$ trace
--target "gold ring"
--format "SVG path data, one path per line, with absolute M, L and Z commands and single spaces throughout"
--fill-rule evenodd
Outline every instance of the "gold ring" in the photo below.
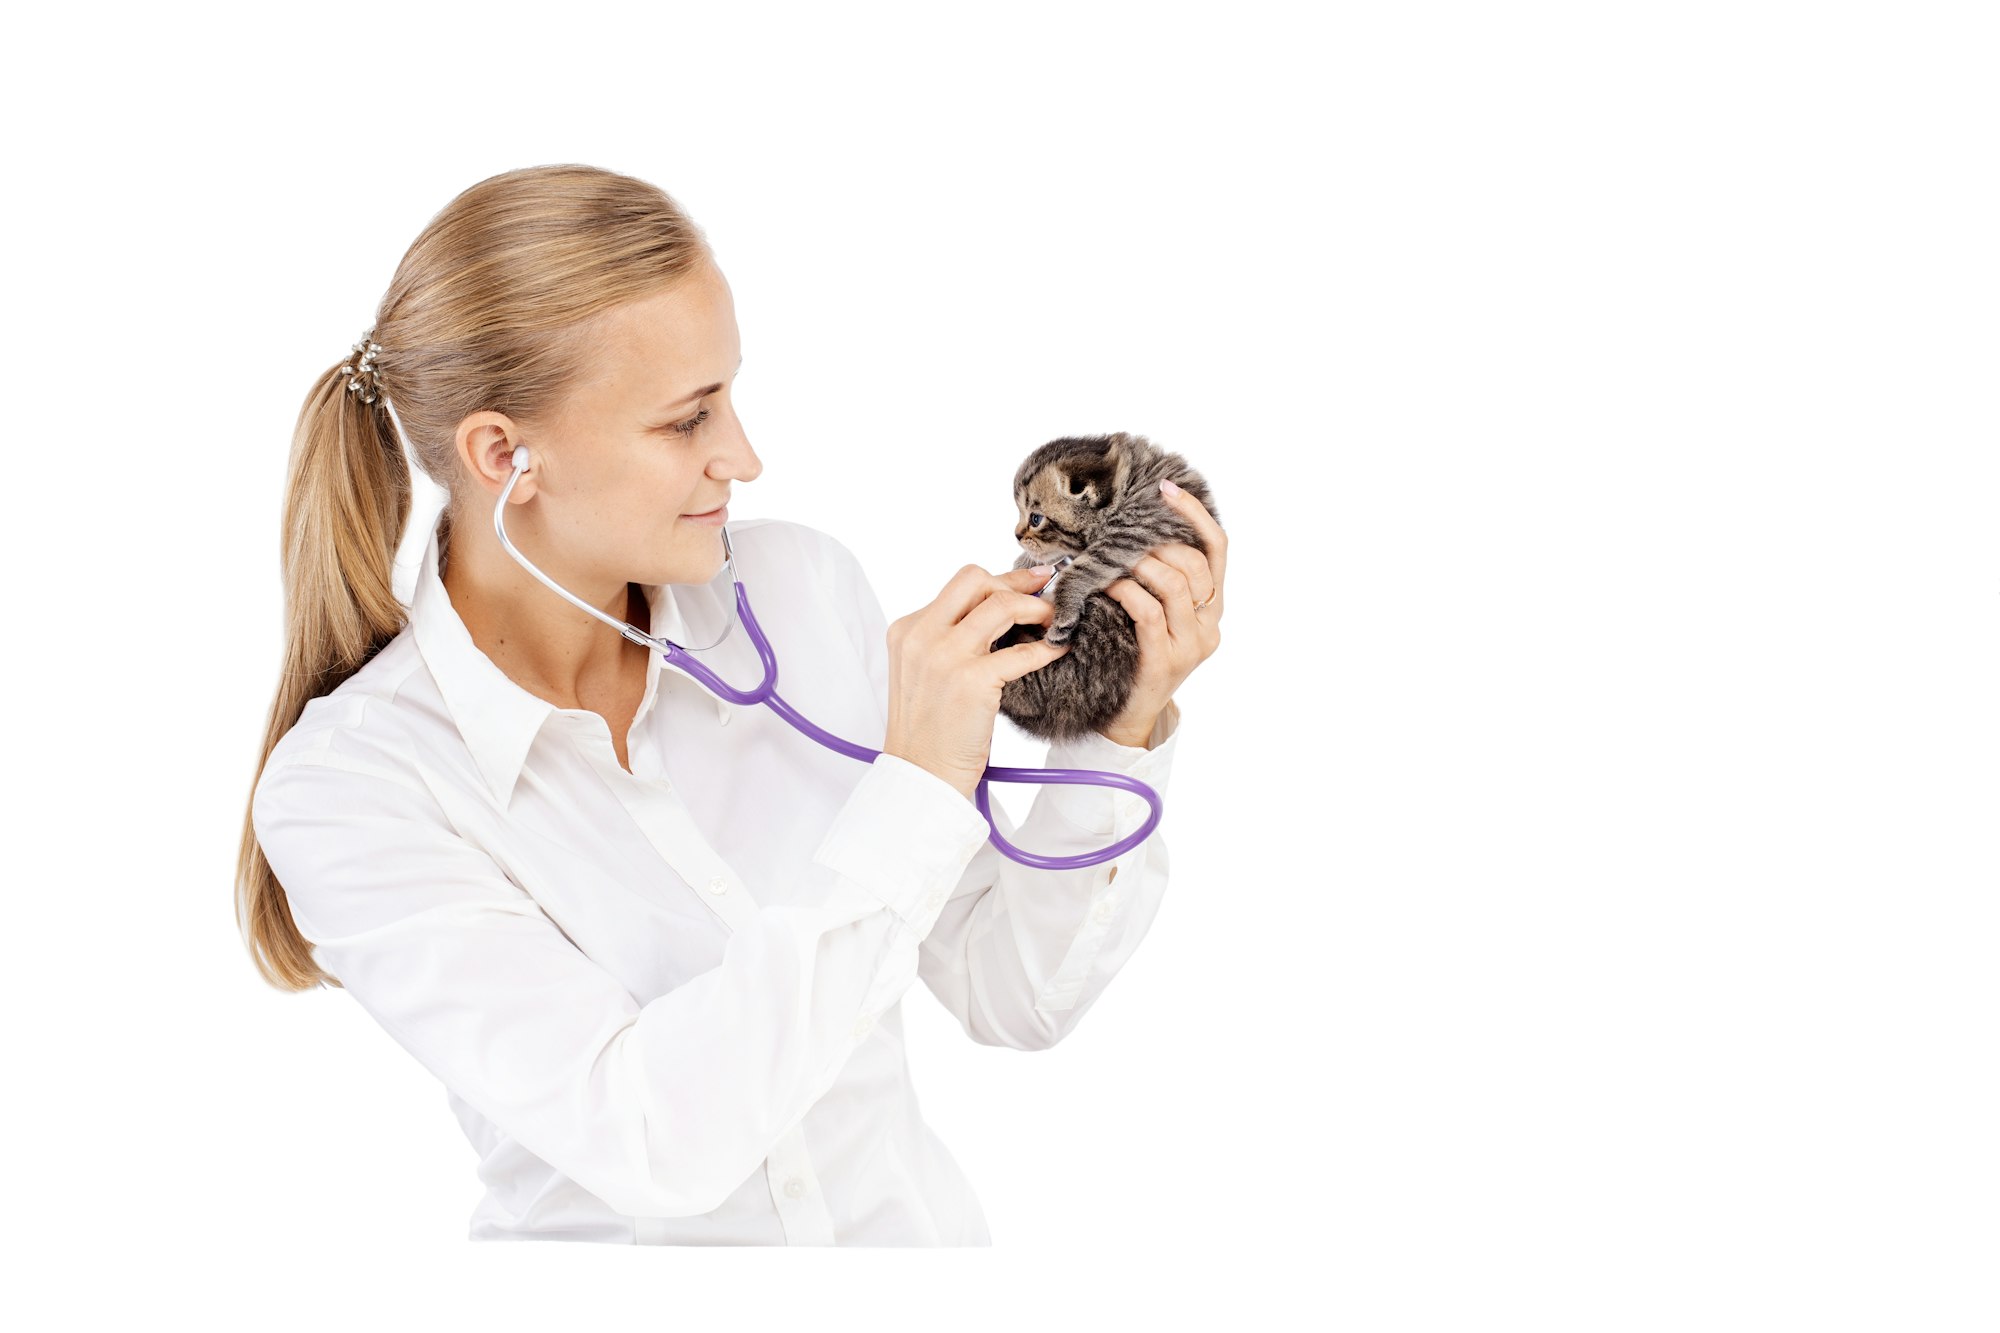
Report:
M 1216 593 L 1212 590 L 1208 598 L 1202 601 L 1194 603 L 1193 608 L 1196 611 L 1206 608 L 1214 599 Z

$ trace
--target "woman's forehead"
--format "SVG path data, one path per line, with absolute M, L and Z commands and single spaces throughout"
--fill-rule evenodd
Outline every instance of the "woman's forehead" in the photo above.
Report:
M 586 378 L 599 400 L 643 411 L 664 411 L 688 404 L 702 389 L 725 383 L 741 364 L 740 338 L 725 286 L 693 281 L 611 310 L 586 343 Z

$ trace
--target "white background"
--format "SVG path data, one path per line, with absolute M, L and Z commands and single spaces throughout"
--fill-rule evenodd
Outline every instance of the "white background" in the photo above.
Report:
M 612 1328 L 734 1318 L 880 1328 L 1083 1327 L 1106 1319 L 1374 1329 L 1992 1329 L 1996 1319 L 1996 556 L 1996 45 L 1973 4 L 1656 5 L 462 6 L 110 9 L 12 22 L 4 92 L 10 151 L 5 349 L 11 807 L 5 984 L 10 1299 L 44 1305 L 37 1327 L 184 1315 L 209 1328 Z M 1038 1056 L 972 1047 L 921 987 L 904 1004 L 921 1104 L 982 1195 L 992 1251 L 820 1253 L 467 1243 L 475 1164 L 436 1083 L 340 992 L 277 993 L 256 976 L 232 918 L 234 855 L 280 654 L 279 506 L 292 424 L 308 387 L 364 330 L 404 248 L 451 195 L 499 170 L 571 160 L 660 184 L 704 226 L 734 289 L 746 360 L 735 398 L 767 468 L 732 513 L 793 517 L 859 552 L 893 617 L 926 601 L 961 563 L 1009 564 L 1012 467 L 1054 434 L 1137 429 L 1204 470 L 1234 542 L 1223 648 L 1190 679 L 1167 823 L 1175 882 L 1147 943 L 1071 1040 Z M 436 496 L 413 515 L 406 588 Z

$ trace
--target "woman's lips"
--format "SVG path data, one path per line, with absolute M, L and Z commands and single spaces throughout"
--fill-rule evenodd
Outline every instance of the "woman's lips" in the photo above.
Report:
M 726 503 L 713 510 L 695 514 L 685 514 L 681 516 L 690 521 L 705 523 L 719 524 L 727 520 L 727 507 Z

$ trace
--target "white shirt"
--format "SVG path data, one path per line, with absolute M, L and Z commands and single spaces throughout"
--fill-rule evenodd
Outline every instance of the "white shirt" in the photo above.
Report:
M 514 683 L 475 645 L 442 585 L 434 525 L 414 592 L 410 623 L 353 676 L 309 704 L 269 757 L 253 795 L 253 827 L 320 966 L 447 1089 L 449 1104 L 478 1153 L 483 1192 L 468 1237 L 664 1244 L 990 1245 L 975 1192 L 921 1116 L 904 1054 L 900 999 L 919 977 L 975 1042 L 1027 1050 L 1049 1047 L 1073 1028 L 1140 944 L 1167 889 L 1165 826 L 1117 860 L 1068 872 L 1030 869 L 1000 854 L 973 802 L 931 772 L 889 754 L 867 765 L 817 745 L 767 708 L 730 706 L 652 652 L 624 769 L 600 714 L 552 705 Z M 737 571 L 778 661 L 777 693 L 834 735 L 878 749 L 886 732 L 887 618 L 853 554 L 829 535 L 769 518 L 730 525 Z M 1147 808 L 1133 793 L 1077 785 L 1041 786 L 1019 831 L 995 800 L 995 821 L 1015 847 L 1060 855 L 1098 850 L 1137 828 Z M 1050 746 L 1046 766 L 1119 770 L 1165 793 L 1179 711 L 1171 704 L 1145 750 L 1097 737 Z M 651 633 L 682 643 L 710 643 L 727 617 L 729 578 L 647 587 Z M 763 676 L 742 626 L 698 659 L 740 688 Z

